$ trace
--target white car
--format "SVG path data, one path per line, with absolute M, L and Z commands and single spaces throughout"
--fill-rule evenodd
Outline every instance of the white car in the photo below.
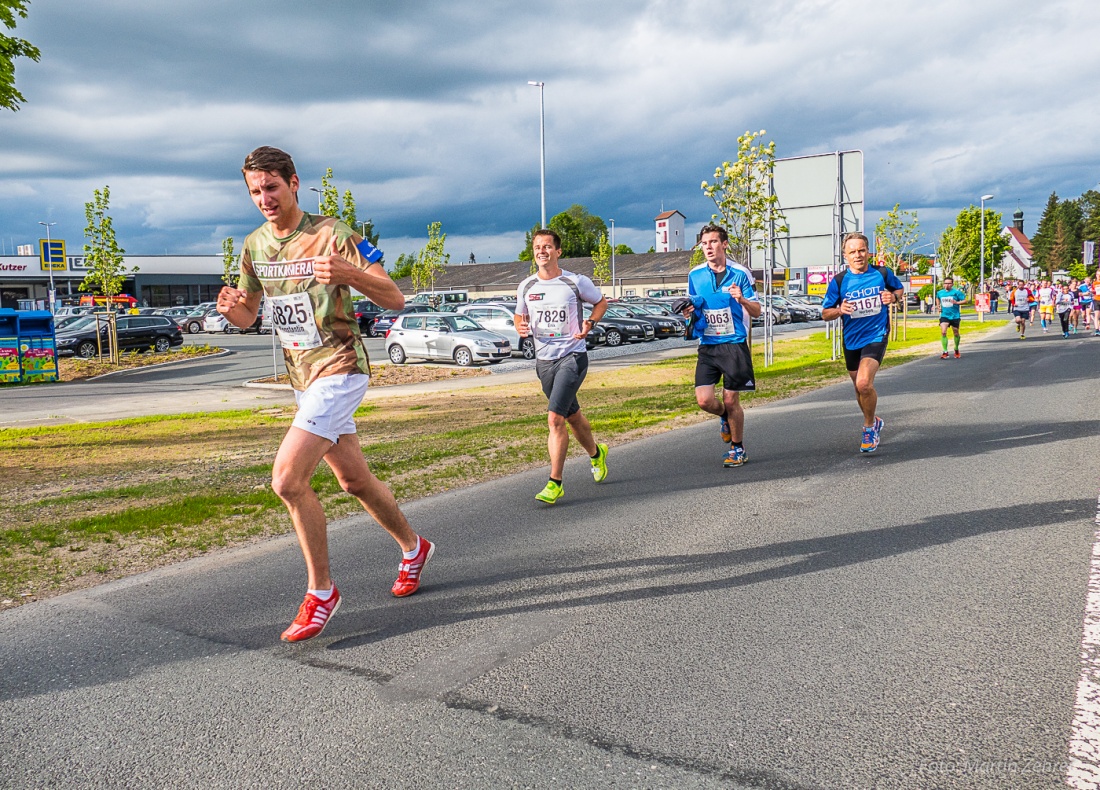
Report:
M 496 363 L 511 357 L 512 345 L 506 336 L 487 330 L 465 314 L 432 313 L 409 313 L 399 316 L 386 334 L 386 353 L 393 364 L 402 364 L 409 358 L 453 360 L 456 364 L 465 367 L 481 362 Z
M 460 306 L 456 309 L 456 313 L 466 315 L 474 320 L 484 328 L 508 338 L 514 350 L 518 350 L 525 359 L 535 359 L 535 348 L 533 339 L 529 337 L 520 338 L 514 322 L 515 305 L 499 303 L 474 303 Z
M 256 320 L 249 328 L 242 330 L 232 324 L 219 312 L 212 310 L 203 318 L 203 331 L 214 333 L 240 333 L 255 332 L 259 334 L 269 334 L 272 330 L 269 316 L 265 316 L 262 312 L 258 313 Z

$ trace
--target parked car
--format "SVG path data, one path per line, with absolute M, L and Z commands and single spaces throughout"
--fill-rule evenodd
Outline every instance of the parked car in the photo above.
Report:
M 605 331 L 605 341 L 608 346 L 616 347 L 625 342 L 649 341 L 655 339 L 654 326 L 648 321 L 631 317 L 624 317 L 605 314 L 598 326 Z M 586 317 L 590 314 L 586 310 Z
M 520 337 L 515 327 L 515 303 L 508 304 L 477 301 L 456 307 L 456 312 L 471 318 L 486 329 L 500 334 L 509 339 L 514 351 L 518 351 L 524 358 L 530 360 L 535 358 L 535 346 L 532 337 Z
M 179 306 L 174 307 L 156 309 L 155 314 L 167 316 L 174 319 L 184 316 L 194 311 L 195 307 Z
M 265 320 L 262 309 L 258 313 L 253 323 L 247 328 L 242 330 L 229 322 L 224 316 L 216 310 L 207 313 L 203 321 L 203 331 L 213 333 L 242 333 L 255 332 L 259 334 L 269 334 L 272 330 L 269 318 Z
M 669 338 L 683 336 L 685 329 L 685 322 L 670 315 L 662 315 L 646 311 L 634 304 L 619 303 L 610 305 L 605 316 L 609 315 L 613 317 L 634 318 L 649 322 L 654 328 L 654 338 Z
M 400 310 L 385 310 L 374 319 L 373 327 L 376 337 L 383 335 L 391 328 L 397 317 L 410 313 L 425 312 L 438 312 L 429 305 L 423 304 L 410 304 Z
M 772 323 L 774 325 L 788 324 L 792 322 L 792 318 L 787 308 L 774 302 L 771 307 Z M 768 308 L 763 308 L 759 316 L 750 320 L 753 326 L 764 326 L 765 310 Z M 760 297 L 762 304 L 764 297 Z
M 91 313 L 91 308 L 87 307 L 73 306 L 65 306 L 57 309 L 54 314 L 55 324 L 60 319 L 85 315 Z
M 196 334 L 205 331 L 203 326 L 206 316 L 211 313 L 217 313 L 216 309 L 210 308 L 196 308 L 191 312 L 181 316 L 172 317 L 181 329 L 189 334 Z
M 821 315 L 822 309 L 820 304 L 815 304 L 804 301 L 802 297 L 787 297 L 788 302 L 798 308 L 807 311 L 809 316 L 809 320 L 813 321 L 822 320 Z M 793 313 L 792 314 L 792 320 L 795 320 Z
M 431 312 L 408 312 L 397 317 L 386 334 L 386 353 L 393 364 L 402 364 L 409 358 L 448 359 L 465 368 L 479 362 L 495 363 L 511 357 L 512 347 L 508 339 L 502 335 L 485 329 L 467 315 Z
M 168 316 L 146 316 L 120 315 L 115 319 L 120 350 L 153 350 L 161 353 L 183 344 L 184 340 L 180 327 Z M 99 350 L 97 334 L 105 351 L 107 347 L 107 324 L 101 320 L 98 327 L 94 317 L 87 317 L 87 323 L 74 324 L 56 335 L 58 355 L 71 354 L 85 358 L 96 356 Z
M 786 309 L 792 322 L 807 322 L 820 319 L 820 309 L 809 305 L 805 305 L 794 300 L 782 296 L 776 295 L 771 297 L 773 304 Z
M 376 330 L 374 326 L 375 319 L 385 311 L 380 307 L 369 300 L 364 299 L 355 301 L 353 307 L 356 320 L 358 321 L 361 333 L 370 337 L 378 337 L 381 333 Z

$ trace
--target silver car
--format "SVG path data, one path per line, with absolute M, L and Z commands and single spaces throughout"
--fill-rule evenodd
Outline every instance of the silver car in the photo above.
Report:
M 429 313 L 410 313 L 399 316 L 386 334 L 386 353 L 393 364 L 402 364 L 409 358 L 453 360 L 457 364 L 465 367 L 480 362 L 496 363 L 511 357 L 512 345 L 506 336 L 487 330 L 465 314 Z
M 515 327 L 515 304 L 474 303 L 459 306 L 456 311 L 473 319 L 482 326 L 487 329 L 508 338 L 514 350 L 518 350 L 524 358 L 530 360 L 535 358 L 535 346 L 532 337 L 520 337 Z

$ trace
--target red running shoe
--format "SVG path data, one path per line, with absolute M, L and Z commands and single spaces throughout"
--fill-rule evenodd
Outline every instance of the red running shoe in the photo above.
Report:
M 421 537 L 420 542 L 420 550 L 413 560 L 403 560 L 399 566 L 399 575 L 391 590 L 392 594 L 397 597 L 404 597 L 414 594 L 419 589 L 422 571 L 424 567 L 433 556 L 435 547 L 432 543 Z
M 959 351 L 955 349 L 954 354 L 954 358 L 958 359 L 961 358 L 961 355 Z
M 282 641 L 293 642 L 308 640 L 321 634 L 330 618 L 339 608 L 341 597 L 334 584 L 332 594 L 328 601 L 323 601 L 308 592 L 292 624 L 281 635 Z

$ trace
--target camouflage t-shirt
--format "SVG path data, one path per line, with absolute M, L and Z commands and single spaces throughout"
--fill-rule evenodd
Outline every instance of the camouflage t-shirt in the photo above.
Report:
M 306 213 L 296 230 L 289 237 L 277 237 L 270 223 L 265 223 L 245 239 L 241 255 L 239 288 L 250 293 L 262 291 L 268 301 L 273 325 L 283 347 L 284 359 L 294 390 L 303 391 L 319 377 L 349 373 L 370 373 L 369 360 L 356 320 L 350 288 L 346 285 L 323 285 L 313 275 L 312 258 L 331 254 L 331 241 L 334 236 L 339 254 L 354 265 L 365 270 L 383 254 L 343 223 L 333 218 Z

